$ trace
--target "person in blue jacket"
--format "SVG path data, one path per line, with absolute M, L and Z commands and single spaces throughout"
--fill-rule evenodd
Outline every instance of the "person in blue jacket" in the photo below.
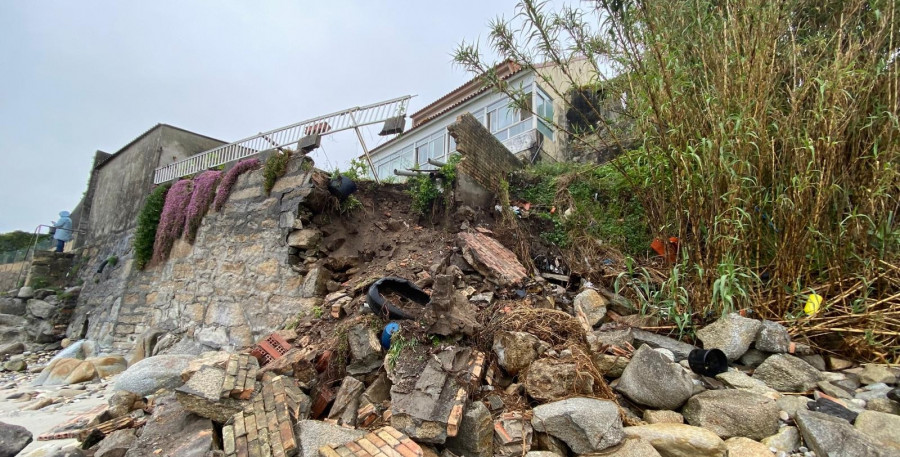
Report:
M 72 221 L 69 217 L 70 213 L 67 211 L 62 211 L 59 213 L 60 219 L 53 224 L 55 228 L 54 238 L 56 241 L 56 252 L 63 252 L 63 249 L 66 242 L 71 240 L 73 231 L 73 225 Z

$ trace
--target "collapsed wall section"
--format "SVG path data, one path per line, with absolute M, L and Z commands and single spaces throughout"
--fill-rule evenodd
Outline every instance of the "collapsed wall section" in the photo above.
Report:
M 298 298 L 297 293 L 305 278 L 291 269 L 287 262 L 286 231 L 278 226 L 282 217 L 282 196 L 291 195 L 295 188 L 311 185 L 313 171 L 303 171 L 302 157 L 291 161 L 286 175 L 277 182 L 269 196 L 263 190 L 261 169 L 245 173 L 237 180 L 227 203 L 218 213 L 211 210 L 203 219 L 193 246 L 182 240 L 177 241 L 167 262 L 138 270 L 134 264 L 132 242 L 134 230 L 89 249 L 86 253 L 89 257 L 83 290 L 69 332 L 70 337 L 84 337 L 95 340 L 103 347 L 128 351 L 143 333 L 153 329 L 179 334 L 210 348 L 246 347 L 285 323 L 289 318 L 312 305 L 309 299 Z M 97 265 L 110 256 L 118 256 L 118 263 L 98 274 Z

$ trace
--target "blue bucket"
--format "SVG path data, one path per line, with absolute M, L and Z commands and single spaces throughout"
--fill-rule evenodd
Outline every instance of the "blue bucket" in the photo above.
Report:
M 385 350 L 389 349 L 391 342 L 391 338 L 394 332 L 398 332 L 400 328 L 399 324 L 394 322 L 389 322 L 385 327 L 382 333 L 380 341 L 382 346 Z

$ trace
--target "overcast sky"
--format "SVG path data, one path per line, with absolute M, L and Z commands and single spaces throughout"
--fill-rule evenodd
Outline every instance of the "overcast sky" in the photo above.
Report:
M 57 218 L 59 210 L 73 210 L 85 190 L 93 154 L 97 149 L 112 153 L 157 123 L 167 123 L 226 141 L 231 141 L 333 111 L 415 93 L 410 112 L 414 112 L 472 77 L 451 64 L 451 52 L 460 41 L 486 37 L 488 21 L 499 15 L 513 16 L 515 0 L 391 1 L 326 2 L 296 1 L 137 1 L 0 1 L 0 233 L 15 230 L 30 231 Z M 351 131 L 327 137 L 315 156 L 319 167 L 331 169 L 362 151 Z M 369 148 L 384 139 L 368 134 Z

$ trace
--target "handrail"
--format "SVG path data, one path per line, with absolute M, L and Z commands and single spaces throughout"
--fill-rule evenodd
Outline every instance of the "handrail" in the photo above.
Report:
M 214 167 L 255 155 L 265 150 L 276 149 L 296 143 L 304 137 L 315 134 L 322 135 L 334 133 L 340 131 L 383 122 L 390 118 L 405 115 L 411 95 L 407 95 L 389 100 L 360 107 L 355 107 L 320 116 L 239 140 L 172 163 L 155 169 L 153 183 L 159 184 L 190 175 Z

